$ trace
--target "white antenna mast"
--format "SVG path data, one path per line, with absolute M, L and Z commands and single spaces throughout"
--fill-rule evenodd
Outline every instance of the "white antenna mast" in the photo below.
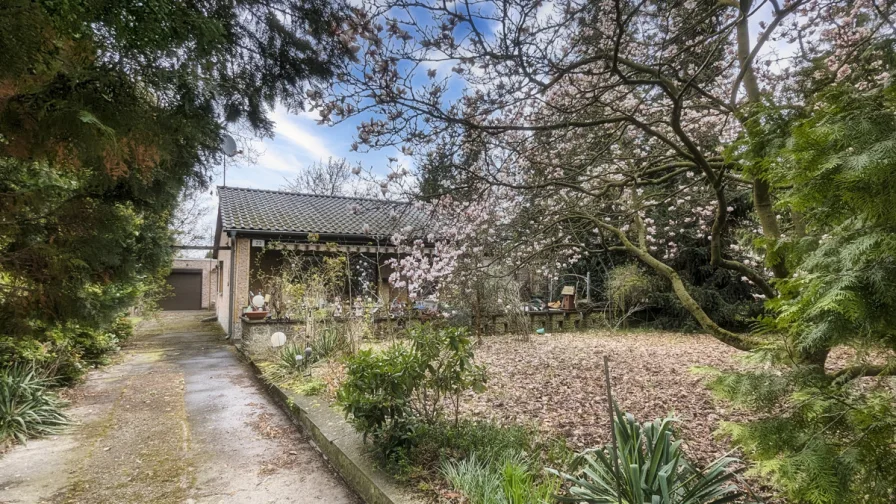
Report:
M 242 154 L 242 150 L 237 150 L 237 146 L 235 141 L 233 137 L 226 133 L 223 135 L 223 139 L 222 150 L 225 155 L 224 162 L 224 169 L 223 186 L 227 187 L 226 186 L 226 161 L 227 157 L 233 157 L 238 154 Z

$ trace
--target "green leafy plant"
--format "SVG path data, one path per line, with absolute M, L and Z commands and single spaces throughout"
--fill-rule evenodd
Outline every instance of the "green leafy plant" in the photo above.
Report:
M 347 416 L 364 437 L 372 436 L 386 453 L 410 443 L 417 424 L 433 424 L 443 416 L 445 398 L 455 404 L 455 424 L 460 393 L 468 389 L 481 390 L 485 381 L 484 367 L 474 365 L 472 347 L 466 330 L 457 328 L 438 328 L 428 323 L 409 331 L 410 344 L 396 343 L 380 353 L 364 349 L 348 361 L 345 380 L 337 393 L 337 398 Z
M 503 493 L 501 475 L 486 463 L 478 459 L 475 454 L 467 458 L 459 461 L 447 461 L 443 464 L 442 473 L 446 480 L 456 489 L 463 493 L 471 504 L 501 504 L 505 502 Z
M 610 273 L 606 283 L 606 295 L 609 300 L 607 318 L 613 321 L 615 326 L 623 325 L 632 314 L 642 309 L 646 306 L 649 297 L 655 286 L 652 278 L 643 271 L 636 264 L 630 263 L 614 268 Z
M 312 360 L 315 361 L 327 359 L 334 356 L 345 348 L 345 340 L 337 329 L 332 327 L 321 329 L 317 338 L 311 342 L 312 354 Z
M 481 459 L 474 454 L 467 458 L 458 461 L 446 460 L 442 465 L 441 473 L 455 489 L 463 493 L 471 504 L 538 504 L 551 501 L 552 494 L 559 488 L 559 480 L 551 477 L 539 481 L 533 473 L 531 464 L 519 452 L 494 463 L 486 459 Z
M 432 424 L 423 424 L 416 426 L 413 445 L 391 453 L 388 461 L 390 468 L 396 470 L 400 477 L 410 477 L 433 476 L 438 474 L 443 463 L 447 460 L 463 460 L 475 454 L 480 460 L 498 461 L 503 460 L 517 453 L 543 453 L 546 460 L 558 464 L 565 464 L 569 458 L 560 448 L 563 444 L 554 438 L 543 438 L 533 426 L 515 425 L 501 425 L 483 420 L 462 419 L 456 423 L 444 418 Z
M 30 438 L 59 433 L 71 423 L 62 410 L 65 404 L 47 389 L 53 384 L 52 380 L 42 377 L 32 365 L 18 363 L 0 370 L 0 442 L 15 440 L 23 443 Z
M 631 414 L 624 413 L 616 406 L 614 424 L 617 447 L 607 446 L 582 452 L 573 461 L 570 474 L 551 469 L 547 470 L 571 483 L 567 496 L 557 497 L 562 502 L 601 504 L 619 503 L 632 504 L 654 503 L 659 504 L 719 504 L 736 500 L 741 495 L 732 483 L 735 474 L 729 467 L 739 461 L 735 458 L 721 457 L 702 470 L 696 468 L 686 458 L 680 447 L 681 441 L 674 440 L 671 417 L 639 424 Z
M 810 369 L 794 368 L 775 373 L 762 371 L 733 373 L 717 373 L 708 383 L 714 393 L 753 415 L 750 421 L 724 422 L 719 432 L 727 436 L 749 456 L 753 463 L 748 473 L 768 480 L 793 502 L 822 503 L 844 503 L 848 502 L 891 503 L 896 496 L 896 454 L 892 448 L 896 433 L 896 412 L 891 391 L 884 388 L 871 388 L 861 391 L 813 376 Z
M 304 364 L 304 349 L 302 345 L 294 341 L 283 346 L 278 353 L 278 360 L 277 365 L 285 371 L 292 372 L 297 372 L 301 370 Z
M 35 334 L 22 337 L 0 336 L 0 362 L 31 364 L 40 369 L 43 374 L 54 378 L 56 385 L 69 385 L 78 381 L 88 369 L 95 366 L 107 364 L 111 353 L 117 352 L 121 341 L 132 336 L 133 327 L 129 320 L 120 317 L 109 324 L 97 328 L 73 324 L 45 325 L 37 324 Z
M 419 366 L 410 348 L 401 344 L 395 344 L 377 355 L 371 350 L 362 350 L 347 363 L 346 379 L 337 391 L 337 399 L 350 421 L 363 435 L 365 442 L 369 436 L 381 444 L 382 451 L 388 453 L 400 446 L 408 445 L 413 432 L 415 421 L 410 404 L 413 391 L 420 383 Z
M 295 387 L 296 392 L 308 396 L 313 396 L 321 394 L 326 388 L 326 384 L 324 381 L 317 379 L 309 379 L 304 381 L 299 385 Z
M 896 501 L 896 415 L 893 383 L 896 372 L 896 296 L 892 287 L 896 282 L 896 173 L 896 86 L 891 79 L 884 87 L 861 91 L 848 84 L 828 86 L 808 103 L 813 113 L 792 120 L 769 166 L 770 181 L 781 189 L 777 205 L 790 210 L 795 218 L 793 234 L 765 244 L 784 257 L 789 274 L 774 282 L 778 295 L 766 302 L 767 313 L 757 326 L 767 341 L 751 355 L 763 365 L 747 371 L 720 373 L 709 382 L 713 392 L 748 412 L 739 421 L 723 424 L 721 431 L 743 450 L 752 463 L 750 471 L 768 481 L 791 502 L 819 504 L 889 504 Z M 766 123 L 779 111 L 772 110 L 760 117 Z M 835 350 L 848 358 L 831 359 Z
M 109 329 L 109 332 L 114 335 L 119 342 L 124 342 L 131 338 L 134 334 L 134 325 L 131 320 L 123 316 L 114 320 Z

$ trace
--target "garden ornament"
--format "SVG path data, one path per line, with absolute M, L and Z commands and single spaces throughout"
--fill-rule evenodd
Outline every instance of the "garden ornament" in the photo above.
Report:
M 304 351 L 304 364 L 308 372 L 303 376 L 310 377 L 311 373 L 310 367 L 308 367 L 313 351 L 311 347 L 307 346 Z M 302 356 L 297 356 L 297 359 L 301 357 Z
M 275 348 L 283 346 L 286 342 L 286 335 L 282 332 L 279 331 L 272 334 L 271 339 L 271 346 Z

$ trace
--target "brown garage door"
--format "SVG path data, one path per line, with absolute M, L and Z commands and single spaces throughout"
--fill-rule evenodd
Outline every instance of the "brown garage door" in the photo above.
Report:
M 167 283 L 173 288 L 170 296 L 165 298 L 160 301 L 160 307 L 164 310 L 197 310 L 201 309 L 202 288 L 202 275 L 201 271 L 172 271 L 167 278 Z

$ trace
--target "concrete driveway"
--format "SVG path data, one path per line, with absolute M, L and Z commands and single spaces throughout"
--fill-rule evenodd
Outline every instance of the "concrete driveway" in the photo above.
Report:
M 202 323 L 207 312 L 163 312 L 157 319 L 144 322 L 118 358 L 120 362 L 89 374 L 85 383 L 75 388 L 70 413 L 79 423 L 66 435 L 32 441 L 26 446 L 18 446 L 0 458 L 0 503 L 358 503 L 357 499 L 305 437 L 271 401 L 228 343 L 216 323 Z

